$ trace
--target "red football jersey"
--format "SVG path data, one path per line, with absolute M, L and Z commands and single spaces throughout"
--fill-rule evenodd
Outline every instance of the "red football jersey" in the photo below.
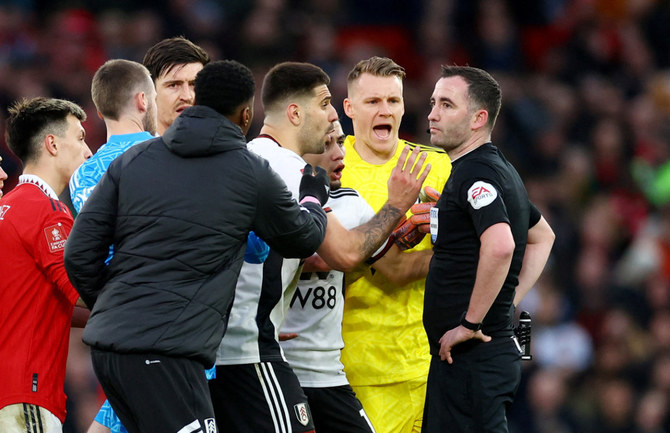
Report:
M 78 294 L 69 281 L 63 262 L 64 245 L 74 222 L 66 206 L 58 200 L 54 191 L 38 177 L 24 175 L 17 186 L 0 200 L 0 408 L 15 403 L 31 403 L 49 410 L 63 422 L 66 415 L 64 385 L 70 326 L 74 304 L 78 298 Z

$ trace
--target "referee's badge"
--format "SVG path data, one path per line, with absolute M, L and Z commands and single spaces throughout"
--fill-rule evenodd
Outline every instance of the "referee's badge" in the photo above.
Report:
M 438 217 L 439 209 L 435 206 L 430 209 L 430 230 L 432 243 L 434 244 L 436 241 L 437 236 L 438 232 Z
M 302 425 L 306 426 L 309 422 L 309 413 L 307 407 L 305 403 L 299 403 L 293 406 L 298 420 Z

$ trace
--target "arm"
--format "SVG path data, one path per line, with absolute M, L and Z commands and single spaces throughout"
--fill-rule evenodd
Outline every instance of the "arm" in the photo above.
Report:
M 510 226 L 506 223 L 497 223 L 486 229 L 480 236 L 480 252 L 475 281 L 468 309 L 464 319 L 471 323 L 481 323 L 501 290 L 510 267 L 515 245 Z M 475 332 L 460 325 L 444 333 L 440 340 L 440 355 L 442 360 L 452 363 L 451 348 L 460 343 L 475 338 L 487 342 L 492 338 L 485 335 L 480 331 Z
M 409 283 L 427 276 L 433 253 L 432 249 L 404 252 L 394 245 L 383 257 L 376 261 L 372 267 L 383 275 L 390 282 L 398 286 L 403 286 Z
M 66 245 L 64 258 L 65 262 L 65 267 L 72 283 L 87 306 L 92 309 L 99 293 L 106 280 L 106 268 L 105 261 L 109 253 L 109 248 L 113 241 L 115 226 L 117 206 L 117 191 L 116 182 L 111 176 L 113 164 L 103 177 L 78 216 Z
M 393 170 L 388 182 L 389 198 L 376 215 L 369 221 L 351 230 L 344 228 L 335 215 L 328 213 L 328 225 L 324 242 L 318 250 L 319 254 L 331 268 L 343 271 L 349 271 L 373 254 L 388 237 L 400 219 L 416 201 L 422 185 L 430 170 L 430 164 L 421 172 L 426 157 L 426 153 L 420 155 L 418 146 L 411 154 L 407 146 L 402 152 L 396 166 Z
M 254 230 L 268 245 L 284 257 L 289 258 L 303 258 L 311 256 L 323 241 L 326 232 L 327 218 L 320 204 L 308 201 L 300 205 L 296 203 L 283 180 L 271 169 L 267 161 L 263 160 L 263 166 L 256 171 L 257 187 L 259 195 L 257 216 L 254 222 Z M 322 190 L 327 184 L 327 178 L 324 173 L 320 187 Z M 319 182 L 309 182 L 314 189 Z M 303 187 L 307 187 L 307 183 L 301 183 L 301 196 Z M 311 176 L 310 173 L 302 176 Z
M 545 219 L 541 217 L 538 223 L 529 230 L 526 248 L 519 277 L 519 282 L 516 291 L 514 301 L 514 307 L 518 306 L 521 301 L 538 279 L 549 257 L 555 238 L 555 234 Z

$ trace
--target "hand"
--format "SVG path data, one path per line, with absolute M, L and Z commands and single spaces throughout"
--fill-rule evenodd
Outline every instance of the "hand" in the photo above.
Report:
M 420 152 L 419 147 L 415 147 L 411 154 L 407 145 L 403 150 L 388 180 L 388 204 L 399 210 L 404 214 L 416 201 L 422 185 L 430 171 L 431 165 L 427 164 L 424 169 L 424 164 L 427 154 Z
M 395 243 L 401 251 L 407 250 L 412 248 L 422 241 L 426 233 L 420 232 L 417 227 L 412 221 L 407 219 L 403 216 L 396 229 L 391 233 Z
M 451 349 L 458 344 L 471 339 L 477 339 L 486 342 L 490 341 L 491 337 L 483 334 L 481 330 L 475 332 L 460 325 L 446 332 L 439 340 L 440 346 L 439 354 L 442 361 L 446 361 L 450 364 L 454 363 L 451 355 Z
M 311 164 L 306 164 L 303 170 L 303 173 L 299 189 L 299 200 L 301 204 L 306 197 L 316 198 L 323 207 L 328 200 L 330 188 L 330 181 L 326 172 L 323 168 L 317 166 L 315 172 Z
M 434 207 L 441 196 L 440 192 L 429 186 L 425 186 L 420 196 L 422 203 L 414 204 L 410 209 L 413 215 L 410 218 L 410 222 L 416 227 L 418 232 L 426 234 L 426 233 L 430 233 L 430 210 Z

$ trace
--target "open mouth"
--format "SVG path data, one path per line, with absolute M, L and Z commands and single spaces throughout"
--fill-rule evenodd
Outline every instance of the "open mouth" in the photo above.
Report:
M 386 140 L 390 138 L 391 136 L 391 125 L 385 124 L 383 125 L 377 125 L 373 127 L 373 131 L 376 137 L 381 140 Z
M 339 164 L 333 171 L 333 176 L 337 179 L 341 178 L 343 169 L 345 168 L 344 164 Z

